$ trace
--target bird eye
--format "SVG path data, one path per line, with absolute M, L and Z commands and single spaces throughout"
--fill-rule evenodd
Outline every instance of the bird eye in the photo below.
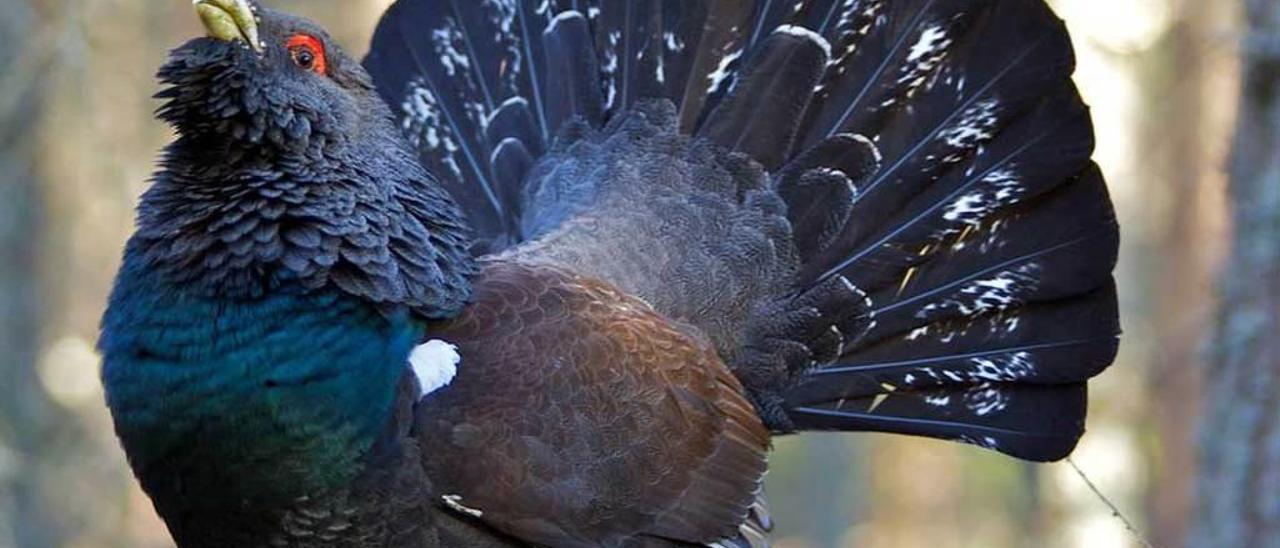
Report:
M 290 38 L 287 44 L 287 48 L 294 64 L 302 69 L 323 75 L 327 73 L 326 60 L 322 43 L 314 37 L 302 34 L 298 34 Z
M 314 63 L 314 53 L 306 48 L 297 48 L 292 53 L 292 58 L 299 67 L 309 70 L 311 69 Z

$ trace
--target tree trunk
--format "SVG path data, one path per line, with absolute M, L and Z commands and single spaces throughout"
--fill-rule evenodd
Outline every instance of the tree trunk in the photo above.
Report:
M 1160 463 L 1152 472 L 1152 484 L 1146 495 L 1153 545 L 1170 548 L 1185 546 L 1189 518 L 1193 507 L 1194 431 L 1186 426 L 1195 422 L 1203 361 L 1196 334 L 1212 329 L 1212 300 L 1203 298 L 1213 286 L 1212 267 L 1207 258 L 1212 237 L 1207 229 L 1201 192 L 1211 153 L 1206 151 L 1203 81 L 1208 68 L 1201 51 L 1204 33 L 1210 32 L 1205 12 L 1218 8 L 1211 2 L 1186 3 L 1182 18 L 1171 27 L 1167 36 L 1153 47 L 1145 76 L 1143 105 L 1148 123 L 1142 136 L 1145 147 L 1160 160 L 1146 172 L 1145 186 L 1153 191 L 1166 192 L 1170 202 L 1161 222 L 1167 222 L 1152 264 L 1161 275 L 1152 275 L 1151 306 L 1156 334 L 1148 376 L 1151 393 L 1150 418 L 1158 434 Z
M 38 298 L 37 252 L 40 203 L 33 167 L 34 150 L 30 130 L 37 113 L 39 72 L 43 69 L 30 52 L 34 17 L 24 0 L 0 0 L 0 89 L 0 388 L 0 445 L 0 546 L 22 548 L 60 545 L 63 533 L 50 517 L 52 507 L 45 498 L 35 467 L 45 450 L 44 432 L 55 411 L 40 389 L 36 368 L 39 341 L 40 310 Z
M 1221 276 L 1222 308 L 1211 348 L 1211 367 L 1205 376 L 1208 387 L 1204 417 L 1200 429 L 1199 514 L 1190 546 L 1210 547 L 1280 547 L 1280 0 L 1244 0 L 1247 31 L 1244 47 L 1242 95 L 1232 170 L 1231 197 L 1233 204 L 1234 235 L 1232 256 Z

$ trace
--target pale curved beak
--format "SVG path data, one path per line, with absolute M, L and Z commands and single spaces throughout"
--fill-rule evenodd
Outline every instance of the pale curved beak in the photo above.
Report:
M 254 9 L 248 0 L 193 0 L 194 6 L 209 36 L 218 39 L 231 42 L 242 41 L 258 52 L 262 51 L 258 30 L 257 16 Z

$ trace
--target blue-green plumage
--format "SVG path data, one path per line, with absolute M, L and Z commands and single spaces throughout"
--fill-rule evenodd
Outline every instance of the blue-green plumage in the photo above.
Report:
M 103 323 L 104 380 L 119 435 L 130 448 L 130 459 L 151 489 L 172 476 L 149 476 L 147 470 L 192 466 L 182 481 L 208 495 L 276 500 L 343 487 L 359 470 L 359 461 L 384 427 L 408 353 L 423 334 L 424 326 L 403 308 L 388 314 L 365 301 L 337 291 L 304 292 L 286 284 L 266 296 L 233 300 L 208 296 L 147 269 L 136 252 L 128 256 Z M 218 467 L 195 466 L 210 461 L 224 463 Z

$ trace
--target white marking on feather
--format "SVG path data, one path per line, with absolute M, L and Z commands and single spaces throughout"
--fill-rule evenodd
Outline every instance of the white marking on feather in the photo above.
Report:
M 848 71 L 849 61 L 853 58 L 863 40 L 875 27 L 883 24 L 886 19 L 879 14 L 885 6 L 885 2 L 874 0 L 865 2 L 856 0 L 845 0 L 842 4 L 841 14 L 835 26 L 837 36 L 834 43 L 844 45 L 838 57 L 832 59 L 831 64 L 836 75 L 841 75 Z
M 621 43 L 622 35 L 620 31 L 615 31 L 607 34 L 607 45 L 603 55 L 604 59 L 600 69 L 602 73 L 606 76 L 608 87 L 605 100 L 605 109 L 612 109 L 615 103 L 618 92 L 618 85 L 616 76 L 619 68 L 620 58 L 618 51 L 618 45 Z
M 830 42 L 812 30 L 804 27 L 793 25 L 781 25 L 774 30 L 774 33 L 779 33 L 792 35 L 807 39 L 815 43 L 823 49 L 829 60 L 832 54 L 832 48 Z
M 963 219 L 971 223 L 975 223 L 981 219 L 986 210 L 983 206 L 983 194 L 975 192 L 964 195 L 948 205 L 944 214 L 944 219 L 951 221 L 959 221 Z
M 851 137 L 855 140 L 865 144 L 869 148 L 873 155 L 877 165 L 883 163 L 883 154 L 873 140 L 861 134 L 851 134 Z
M 496 165 L 500 154 L 505 148 L 505 147 L 512 146 L 512 147 L 522 145 L 521 141 L 517 139 L 508 137 L 504 139 L 496 146 L 490 154 L 489 159 L 490 165 Z
M 872 308 L 873 303 L 868 294 L 863 290 L 855 285 L 845 276 L 840 276 L 839 279 L 849 291 L 862 299 L 863 303 L 868 309 Z
M 505 35 L 512 35 L 518 6 L 516 4 L 516 0 L 484 0 L 484 5 L 490 9 L 495 16 L 489 20 L 497 25 L 501 33 Z
M 414 348 L 409 357 L 409 362 L 421 388 L 423 397 L 450 384 L 456 375 L 457 367 L 461 360 L 456 346 L 441 340 L 432 340 Z
M 730 67 L 736 60 L 742 56 L 744 50 L 740 49 L 732 53 L 725 55 L 721 60 L 715 71 L 714 71 L 707 76 L 709 82 L 708 93 L 714 93 L 718 91 L 723 83 L 731 74 Z
M 993 311 L 1003 311 L 1019 305 L 1026 294 L 1034 290 L 1038 283 L 1039 264 L 1029 263 L 1012 270 L 1003 271 L 989 278 L 975 280 L 967 283 L 950 296 L 923 307 L 916 316 L 924 320 L 939 312 L 955 312 L 962 316 L 972 317 Z
M 946 221 L 959 222 L 976 227 L 994 211 L 1017 202 L 1023 195 L 1024 189 L 1016 172 L 1007 167 L 988 174 L 979 182 L 981 186 L 948 204 L 943 216 Z
M 999 448 L 997 440 L 989 436 L 984 436 L 979 438 L 965 435 L 955 438 L 956 441 L 973 445 L 987 449 L 995 449 Z
M 1004 320 L 1003 327 L 1006 333 L 1011 333 L 1017 330 L 1020 324 L 1020 318 L 1017 316 L 1013 316 Z
M 813 171 L 826 175 L 839 177 L 845 184 L 849 190 L 851 199 L 855 202 L 857 201 L 859 190 L 847 173 L 839 169 L 828 167 L 820 167 Z
M 528 109 L 528 102 L 526 98 L 515 96 L 504 101 L 490 113 L 486 116 L 485 123 L 486 127 L 492 124 L 493 121 L 500 112 L 512 105 L 521 105 Z
M 840 276 L 839 279 L 846 288 L 848 290 L 853 293 L 860 295 L 864 295 L 860 289 L 844 276 Z
M 998 121 L 997 112 L 1000 103 L 994 98 L 976 103 L 962 113 L 960 122 L 938 133 L 938 138 L 953 148 L 962 149 L 969 149 L 993 137 L 993 131 Z
M 881 103 L 881 107 L 890 107 L 905 99 L 912 99 L 922 88 L 931 89 L 937 80 L 938 70 L 949 54 L 949 48 L 954 42 L 943 25 L 931 25 L 923 30 L 917 41 L 909 50 L 896 83 L 903 86 L 901 92 L 887 98 Z
M 470 69 L 470 58 L 459 50 L 456 45 L 464 40 L 462 33 L 455 25 L 452 19 L 448 19 L 448 26 L 437 29 L 432 32 L 432 37 L 437 54 L 448 75 L 453 76 L 460 70 Z
M 924 336 L 929 334 L 931 329 L 929 325 L 924 325 L 926 326 L 919 327 L 913 330 L 906 336 L 906 340 L 910 341 L 914 341 Z
M 409 82 L 407 95 L 401 105 L 401 109 L 405 116 L 402 121 L 402 128 L 413 146 L 427 152 L 435 152 L 439 154 L 440 166 L 456 179 L 462 179 L 463 175 L 455 154 L 461 149 L 446 121 L 441 105 L 433 92 L 420 78 Z
M 1009 395 L 995 386 L 988 383 L 984 383 L 969 390 L 965 395 L 965 403 L 967 408 L 979 416 L 985 416 L 989 414 L 999 412 L 1007 408 L 1009 401 Z
M 944 407 L 950 404 L 950 396 L 930 396 L 925 398 L 925 401 L 927 404 L 939 407 Z
M 506 55 L 498 60 L 499 66 L 498 71 L 499 87 L 495 94 L 500 96 L 520 93 L 519 82 L 523 59 L 523 50 L 520 43 L 520 39 L 515 33 L 515 25 L 518 9 L 517 0 L 484 0 L 483 5 L 489 20 L 499 31 L 493 35 L 493 40 L 496 45 L 505 49 Z
M 974 368 L 970 378 L 1001 382 L 1015 381 L 1031 376 L 1035 371 L 1035 365 L 1029 352 L 1018 352 L 1002 356 L 983 358 L 971 358 L 970 363 Z
M 911 48 L 906 61 L 910 63 L 914 63 L 918 62 L 927 55 L 944 48 L 950 44 L 945 29 L 940 25 L 933 25 L 924 30 L 918 40 Z
M 839 342 L 838 341 L 837 354 L 836 352 L 837 359 L 844 354 L 844 337 L 843 333 L 839 330 L 838 326 L 832 325 L 830 327 L 830 331 L 835 334 Z
M 457 495 L 442 495 L 442 500 L 447 507 L 455 511 L 475 518 L 479 518 L 483 517 L 483 512 L 478 509 L 468 507 L 463 505 L 461 496 Z
M 558 26 L 564 22 L 574 18 L 582 18 L 581 14 L 575 11 L 570 10 L 570 11 L 561 12 L 552 19 L 544 32 L 548 34 L 554 33 Z
M 680 40 L 676 33 L 668 31 L 664 33 L 664 39 L 667 50 L 674 52 L 681 52 L 685 47 L 684 42 Z

